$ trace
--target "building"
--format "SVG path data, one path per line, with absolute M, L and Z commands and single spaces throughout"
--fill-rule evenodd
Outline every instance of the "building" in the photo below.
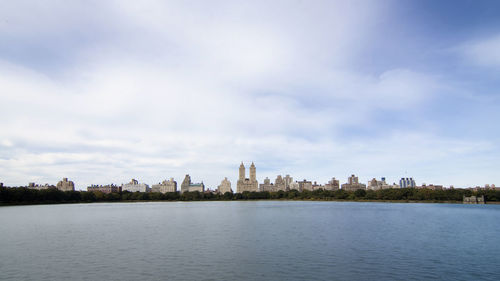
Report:
M 400 189 L 401 188 L 414 188 L 416 187 L 415 180 L 414 182 L 413 178 L 401 178 L 399 182 Z
M 133 179 L 132 179 L 130 183 L 124 184 L 122 186 L 122 191 L 135 192 L 150 192 L 150 188 L 149 185 L 143 183 L 139 184 L 137 180 Z
M 323 190 L 325 189 L 323 185 L 322 184 L 318 184 L 317 181 L 313 181 L 315 182 L 312 184 L 312 190 L 316 190 L 323 189 Z
M 299 183 L 297 182 L 291 182 L 289 186 L 289 190 L 295 190 L 299 191 L 300 189 Z
M 283 177 L 280 175 L 279 174 L 275 180 L 274 187 L 275 192 L 276 191 L 280 191 L 280 190 L 284 191 L 288 191 L 292 189 L 294 189 L 290 187 L 294 184 L 293 179 L 290 175 L 285 175 L 287 176 Z M 298 188 L 299 187 L 295 188 L 298 189 Z
M 302 191 L 307 190 L 311 191 L 313 190 L 312 183 L 311 181 L 307 181 L 305 178 L 303 181 L 299 181 L 298 184 L 299 188 L 298 190 L 302 192 Z
M 285 191 L 288 191 L 294 189 L 298 190 L 298 185 L 297 183 L 293 181 L 293 177 L 289 176 L 291 175 L 287 175 L 283 178 L 285 185 Z
M 97 191 L 105 193 L 117 193 L 122 191 L 121 187 L 113 184 L 108 184 L 110 185 L 92 185 L 88 187 L 87 186 L 87 191 L 92 192 L 97 192 Z
M 483 194 L 482 196 L 471 196 L 469 197 L 463 196 L 463 204 L 485 204 L 484 198 Z
M 189 174 L 187 174 L 181 185 L 181 193 L 188 192 L 192 192 L 197 191 L 201 193 L 202 193 L 205 191 L 205 187 L 203 183 L 204 182 L 198 183 L 192 183 Z
M 326 184 L 325 184 L 324 188 L 325 190 L 329 190 L 333 191 L 341 189 L 340 188 L 340 184 L 339 180 L 335 179 L 335 177 L 334 177 Z
M 274 187 L 275 191 L 279 191 L 280 190 L 285 191 L 287 190 L 286 186 L 286 182 L 285 181 L 281 175 L 278 175 L 276 179 L 275 180 Z
M 237 192 L 240 193 L 247 191 L 251 192 L 254 191 L 258 191 L 259 187 L 258 183 L 256 179 L 256 168 L 253 162 L 252 163 L 249 170 L 250 170 L 250 178 L 245 178 L 246 171 L 242 162 L 239 168 L 239 177 L 237 183 Z
M 392 185 L 387 184 L 386 181 L 385 177 L 382 177 L 380 181 L 379 181 L 374 178 L 370 181 L 368 182 L 367 189 L 370 190 L 377 190 L 393 188 L 395 187 Z
M 63 191 L 74 191 L 74 185 L 73 181 L 68 181 L 68 178 L 63 178 L 62 181 L 59 181 L 56 186 L 57 189 Z
M 219 185 L 217 189 L 218 193 L 223 194 L 227 192 L 233 193 L 233 190 L 231 188 L 231 184 L 229 180 L 228 180 L 226 176 L 222 181 L 220 185 Z
M 348 179 L 348 183 L 342 184 L 342 190 L 349 191 L 354 191 L 360 189 L 366 189 L 366 185 L 364 184 L 359 183 L 358 178 L 353 173 Z
M 154 192 L 166 193 L 171 192 L 177 192 L 177 182 L 172 178 L 171 177 L 169 181 L 165 180 L 162 182 L 158 184 L 152 185 L 151 191 Z
M 275 185 L 272 183 L 271 183 L 269 178 L 267 177 L 264 179 L 264 183 L 259 185 L 259 191 L 264 192 L 262 191 L 272 192 L 276 191 Z
M 416 188 L 423 189 L 440 190 L 443 190 L 444 189 L 443 185 L 436 185 L 432 184 L 426 185 L 424 182 L 421 186 L 417 186 Z
M 42 190 L 52 188 L 56 188 L 56 186 L 47 184 L 47 183 L 43 185 L 36 184 L 32 182 L 28 184 L 27 188 L 31 189 Z

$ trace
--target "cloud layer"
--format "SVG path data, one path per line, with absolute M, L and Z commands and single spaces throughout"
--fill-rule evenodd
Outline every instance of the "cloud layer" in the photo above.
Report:
M 373 3 L 351 1 L 275 2 L 202 2 L 149 1 L 139 6 L 136 2 L 70 3 L 54 1 L 47 5 L 19 2 L 8 4 L 1 13 L 0 34 L 4 44 L 0 48 L 0 102 L 3 114 L 0 120 L 0 179 L 9 185 L 23 185 L 30 181 L 53 183 L 63 177 L 69 177 L 82 189 L 91 184 L 122 183 L 133 177 L 150 184 L 174 176 L 179 183 L 188 172 L 195 181 L 205 181 L 212 189 L 226 176 L 235 184 L 239 162 L 256 162 L 258 179 L 289 173 L 297 179 L 306 178 L 325 182 L 333 176 L 343 179 L 352 173 L 360 174 L 362 180 L 385 176 L 391 181 L 406 175 L 415 177 L 418 182 L 464 185 L 498 182 L 496 158 L 500 152 L 494 141 L 497 135 L 481 138 L 460 134 L 468 119 L 471 127 L 499 118 L 488 113 L 499 102 L 495 93 L 477 92 L 480 87 L 437 69 L 423 69 L 410 64 L 396 64 L 374 71 L 370 61 L 361 60 L 373 54 L 372 45 L 398 45 L 397 39 L 385 34 L 386 26 L 382 22 L 399 12 L 392 0 Z M 483 60 L 494 64 L 496 36 L 464 47 L 448 46 L 456 62 L 484 66 Z M 462 103 L 477 108 L 490 104 L 484 116 L 470 116 L 465 111 L 450 120 Z

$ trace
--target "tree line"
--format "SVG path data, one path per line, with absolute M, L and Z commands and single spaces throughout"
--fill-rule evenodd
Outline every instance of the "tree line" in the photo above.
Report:
M 466 189 L 453 189 L 437 190 L 408 188 L 386 189 L 374 191 L 370 190 L 361 190 L 351 191 L 339 190 L 333 191 L 320 189 L 312 191 L 305 190 L 301 192 L 297 190 L 270 192 L 253 192 L 233 193 L 227 192 L 223 194 L 208 192 L 202 193 L 197 191 L 180 193 L 176 192 L 165 193 L 149 192 L 133 192 L 105 193 L 98 191 L 61 191 L 54 188 L 39 190 L 22 187 L 16 188 L 0 187 L 0 204 L 35 204 L 109 202 L 146 201 L 212 201 L 235 200 L 319 200 L 374 201 L 378 200 L 385 201 L 412 201 L 435 202 L 461 202 L 464 196 L 474 195 L 479 196 L 484 195 L 486 201 L 500 201 L 500 191 L 494 190 L 486 190 L 474 191 Z

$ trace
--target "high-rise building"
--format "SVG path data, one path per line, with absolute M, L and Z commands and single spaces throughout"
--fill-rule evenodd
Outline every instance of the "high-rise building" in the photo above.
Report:
M 325 183 L 324 189 L 327 190 L 339 190 L 340 188 L 340 184 L 339 180 L 335 179 L 335 177 L 333 177 L 326 185 Z
M 63 178 L 62 181 L 59 181 L 56 186 L 57 189 L 63 191 L 74 191 L 74 185 L 73 181 L 68 181 L 68 178 Z
M 400 188 L 414 188 L 416 187 L 415 180 L 414 182 L 413 178 L 401 178 L 399 182 Z
M 177 182 L 172 178 L 171 177 L 169 181 L 165 180 L 162 182 L 158 184 L 152 185 L 152 192 L 168 193 L 169 192 L 177 192 Z
M 253 162 L 252 163 L 250 167 L 250 178 L 245 178 L 245 167 L 242 162 L 239 168 L 239 178 L 237 182 L 237 192 L 240 193 L 247 191 L 251 192 L 252 191 L 258 191 L 259 189 L 258 183 L 256 179 L 256 168 Z
M 367 189 L 372 190 L 376 190 L 393 188 L 393 185 L 390 185 L 386 183 L 385 177 L 382 177 L 380 181 L 379 181 L 374 178 L 368 182 Z
M 259 189 L 259 191 L 264 192 L 262 191 L 274 192 L 275 190 L 275 186 L 271 183 L 269 178 L 267 177 L 266 177 L 263 184 L 260 184 Z
M 229 180 L 225 176 L 224 181 L 223 179 L 221 183 L 218 187 L 218 189 L 217 191 L 221 194 L 223 194 L 227 192 L 233 193 L 233 190 L 231 188 L 231 184 Z
M 150 192 L 150 188 L 149 185 L 143 183 L 139 184 L 137 180 L 133 179 L 132 179 L 130 183 L 124 184 L 122 186 L 122 191 L 135 192 Z
M 192 192 L 197 191 L 202 193 L 205 191 L 205 187 L 203 183 L 204 182 L 198 183 L 192 183 L 189 174 L 187 174 L 181 185 L 181 193 L 186 192 Z
M 299 190 L 297 188 L 293 188 L 295 187 L 293 179 L 294 178 L 289 175 L 287 175 L 284 177 L 285 189 L 286 191 L 293 190 L 291 189 L 295 189 Z
M 277 191 L 281 190 L 284 191 L 286 190 L 286 185 L 285 181 L 282 177 L 281 175 L 278 175 L 276 179 L 275 178 L 274 189 Z
M 313 190 L 312 183 L 311 181 L 307 181 L 305 178 L 303 181 L 299 181 L 298 183 L 299 187 L 299 191 L 302 191 L 307 190 L 311 191 Z
M 104 193 L 114 193 L 121 192 L 121 187 L 113 184 L 108 184 L 110 185 L 92 185 L 87 187 L 87 191 L 92 192 L 96 192 L 98 191 Z
M 362 184 L 358 182 L 358 177 L 356 177 L 353 173 L 348 179 L 348 183 L 342 184 L 342 190 L 349 191 L 354 191 L 360 189 L 366 189 L 366 185 Z
M 52 188 L 56 188 L 56 186 L 47 184 L 47 183 L 43 185 L 36 184 L 32 182 L 28 184 L 27 188 L 31 189 L 42 190 Z

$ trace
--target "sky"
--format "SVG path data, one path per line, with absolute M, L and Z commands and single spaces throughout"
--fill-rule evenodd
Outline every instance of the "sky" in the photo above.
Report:
M 54 184 L 66 176 L 82 191 L 90 184 L 127 183 L 133 178 L 151 185 L 174 176 L 179 185 L 186 174 L 214 190 L 226 176 L 235 191 L 239 165 L 255 162 L 259 183 L 267 176 L 273 181 L 278 174 L 325 183 L 334 176 L 343 183 L 353 173 L 364 183 L 373 178 L 386 177 L 389 184 L 403 177 L 413 177 L 418 183 L 463 187 L 500 183 L 500 1 L 430 1 L 389 0 L 365 1 L 293 1 L 20 1 L 0 2 L 0 181 L 9 186 L 26 185 L 30 182 Z

